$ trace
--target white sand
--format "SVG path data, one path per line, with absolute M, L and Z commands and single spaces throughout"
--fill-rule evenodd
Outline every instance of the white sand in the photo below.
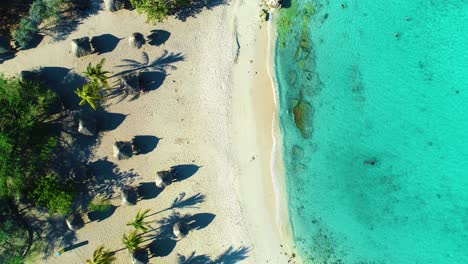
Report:
M 174 64 L 177 70 L 167 70 L 169 74 L 160 88 L 150 92 L 133 101 L 108 101 L 107 111 L 126 115 L 126 119 L 117 129 L 103 133 L 101 144 L 95 150 L 93 161 L 107 157 L 122 171 L 132 171 L 138 175 L 131 185 L 135 186 L 143 182 L 152 182 L 156 171 L 182 164 L 195 164 L 201 166 L 193 176 L 183 181 L 174 183 L 155 198 L 138 201 L 137 206 L 120 206 L 112 216 L 100 222 L 91 222 L 76 232 L 76 243 L 88 240 L 89 244 L 64 253 L 60 258 L 52 255 L 42 263 L 83 263 L 85 259 L 91 257 L 94 249 L 101 244 L 112 250 L 122 249 L 121 236 L 132 229 L 125 224 L 133 219 L 139 209 L 151 209 L 153 213 L 167 208 L 180 193 L 184 192 L 189 196 L 200 193 L 206 196 L 206 201 L 196 208 L 167 211 L 150 217 L 152 227 L 157 228 L 156 221 L 177 211 L 183 214 L 212 213 L 216 217 L 206 228 L 192 231 L 187 237 L 177 242 L 174 249 L 166 256 L 151 258 L 150 263 L 176 263 L 178 254 L 188 257 L 193 251 L 197 255 L 205 254 L 214 260 L 232 247 L 234 251 L 245 247 L 249 249 L 242 263 L 287 263 L 288 257 L 282 254 L 281 242 L 278 224 L 273 186 L 270 174 L 270 161 L 272 145 L 272 120 L 275 109 L 271 80 L 267 68 L 268 48 L 265 23 L 259 31 L 259 7 L 256 1 L 237 0 L 229 4 L 206 10 L 184 22 L 172 19 L 154 26 L 145 23 L 145 18 L 137 13 L 124 10 L 113 13 L 102 11 L 82 21 L 81 25 L 64 41 L 53 43 L 46 38 L 37 48 L 18 53 L 16 58 L 0 64 L 0 72 L 13 76 L 22 70 L 42 66 L 67 67 L 80 74 L 89 62 L 96 63 L 102 58 L 106 58 L 105 68 L 114 72 L 120 71 L 114 66 L 122 64 L 121 59 L 132 59 L 141 60 L 142 51 L 147 52 L 151 60 L 159 57 L 164 50 L 184 54 L 185 60 Z M 111 52 L 99 55 L 94 54 L 78 59 L 74 58 L 70 52 L 70 40 L 82 36 L 97 36 L 103 34 L 111 34 L 121 39 L 116 48 Z M 111 145 L 115 140 L 128 140 L 137 135 L 149 135 L 161 138 L 156 148 L 150 153 L 133 157 L 129 160 L 117 161 L 112 158 Z M 154 29 L 164 29 L 172 34 L 165 44 L 157 47 L 148 44 L 139 50 L 130 48 L 126 38 L 134 32 L 139 32 L 146 36 Z M 117 263 L 129 263 L 130 255 L 125 249 L 116 253 Z M 226 264 L 235 259 L 231 253 L 231 259 L 224 259 Z M 114 199 L 113 204 L 119 205 L 119 199 Z M 241 46 L 237 57 L 237 42 Z

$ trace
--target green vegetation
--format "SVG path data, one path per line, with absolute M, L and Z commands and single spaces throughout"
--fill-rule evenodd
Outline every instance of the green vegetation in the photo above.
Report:
M 82 100 L 78 103 L 81 106 L 87 103 L 92 107 L 95 111 L 103 98 L 104 88 L 108 88 L 109 86 L 107 81 L 109 77 L 106 75 L 110 72 L 107 71 L 103 71 L 103 65 L 106 59 L 102 59 L 94 68 L 91 64 L 88 65 L 85 72 L 83 74 L 87 77 L 90 82 L 84 85 L 81 89 L 77 88 L 74 93 Z
M 132 230 L 128 235 L 123 234 L 122 242 L 124 245 L 128 250 L 128 251 L 132 253 L 140 247 L 140 245 L 143 241 L 142 242 L 142 237 L 139 235 L 138 235 L 136 230 Z
M 39 178 L 36 182 L 30 195 L 31 200 L 37 205 L 44 206 L 49 209 L 49 213 L 57 213 L 63 215 L 70 213 L 72 208 L 72 203 L 73 193 L 70 187 L 59 184 L 56 175 L 52 174 L 47 175 Z
M 0 263 L 6 263 L 17 264 L 23 263 L 22 258 L 22 254 L 27 247 L 28 238 L 27 240 L 28 233 L 24 226 L 17 223 L 14 218 L 14 214 L 10 210 L 10 209 L 2 203 L 5 201 L 1 201 L 0 208 Z
M 75 93 L 81 100 L 79 103 L 80 107 L 81 106 L 87 103 L 92 107 L 92 109 L 96 110 L 100 102 L 103 98 L 102 93 L 102 88 L 96 83 L 94 81 L 83 86 L 82 89 L 76 88 Z
M 88 206 L 88 211 L 93 212 L 105 212 L 111 209 L 112 207 L 112 205 L 107 201 L 101 198 L 95 198 Z
M 127 223 L 128 226 L 132 226 L 134 227 L 136 231 L 140 231 L 144 232 L 148 231 L 148 226 L 150 222 L 145 222 L 144 220 L 149 212 L 150 212 L 150 209 L 147 209 L 144 211 L 142 213 L 140 209 L 132 222 Z
M 146 14 L 147 18 L 147 22 L 151 22 L 151 23 L 155 24 L 164 20 L 171 14 L 172 14 L 178 9 L 186 7 L 190 4 L 190 0 L 129 0 L 131 4 L 137 11 L 137 12 Z
M 301 46 L 308 46 L 304 41 L 306 37 L 303 36 L 307 34 L 308 26 L 311 20 L 310 19 L 312 15 L 314 15 L 315 11 L 314 7 L 312 3 L 306 3 L 303 10 L 299 10 L 299 5 L 294 1 L 292 5 L 289 9 L 281 9 L 278 22 L 278 41 L 280 48 L 285 48 L 287 43 L 286 42 L 287 37 L 292 33 L 293 20 L 296 19 L 302 15 L 302 24 L 301 22 L 302 27 L 301 36 L 302 36 L 301 41 Z
M 29 16 L 21 19 L 17 29 L 13 32 L 13 36 L 19 46 L 23 48 L 27 48 L 34 40 L 38 36 L 39 30 L 39 25 L 44 21 L 52 18 L 58 20 L 61 18 L 60 13 L 61 13 L 60 6 L 61 3 L 65 2 L 65 0 L 36 0 L 31 4 L 29 12 Z
M 23 48 L 25 48 L 29 46 L 34 40 L 37 37 L 39 29 L 38 29 L 37 25 L 33 23 L 31 19 L 27 18 L 23 18 L 20 22 L 17 29 L 13 32 L 13 37 L 16 41 L 19 46 Z
M 109 77 L 106 75 L 110 73 L 107 71 L 103 71 L 103 65 L 105 61 L 104 57 L 96 66 L 92 67 L 90 62 L 87 67 L 85 72 L 83 72 L 84 76 L 88 78 L 90 81 L 95 83 L 99 86 L 104 88 L 108 88 L 109 86 L 107 81 Z
M 47 207 L 50 212 L 65 213 L 71 209 L 72 191 L 59 184 L 55 176 L 50 173 L 48 166 L 57 142 L 56 138 L 47 133 L 47 121 L 53 115 L 52 106 L 56 103 L 57 97 L 41 84 L 36 82 L 21 81 L 17 79 L 10 79 L 0 76 L 0 263 L 23 263 L 32 245 L 33 232 L 24 218 L 25 211 L 20 210 L 20 201 L 28 201 L 35 205 L 41 205 Z
M 116 258 L 112 254 L 109 250 L 106 250 L 103 246 L 99 246 L 94 250 L 92 259 L 88 259 L 86 260 L 86 264 L 110 264 L 115 261 Z

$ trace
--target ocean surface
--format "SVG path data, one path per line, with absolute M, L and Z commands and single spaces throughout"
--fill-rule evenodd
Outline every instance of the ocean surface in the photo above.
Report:
M 284 2 L 286 6 L 275 18 L 278 30 L 275 60 L 275 69 L 279 92 L 279 113 L 283 144 L 289 212 L 295 242 L 301 257 L 307 263 L 390 263 L 394 264 L 417 263 L 468 263 L 468 0 L 359 0 L 327 1 L 293 0 Z

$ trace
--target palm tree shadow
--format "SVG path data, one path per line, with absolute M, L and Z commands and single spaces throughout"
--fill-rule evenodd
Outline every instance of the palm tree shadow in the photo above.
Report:
M 133 96 L 129 100 L 134 100 L 138 98 L 142 92 L 146 92 L 154 90 L 160 87 L 163 83 L 167 75 L 167 70 L 175 70 L 178 68 L 172 64 L 183 60 L 186 58 L 180 53 L 170 53 L 165 50 L 162 56 L 150 62 L 149 55 L 145 52 L 142 53 L 142 61 L 127 59 L 122 60 L 123 64 L 115 66 L 124 69 L 111 77 L 118 77 L 108 95 L 109 98 L 121 97 L 118 102 L 122 101 L 129 96 Z M 123 85 L 126 83 L 130 85 Z
M 152 61 L 150 61 L 148 54 L 145 52 L 142 53 L 142 62 L 136 60 L 128 59 L 123 59 L 124 64 L 119 65 L 115 66 L 119 68 L 123 68 L 126 69 L 118 73 L 113 76 L 120 76 L 134 73 L 143 72 L 151 72 L 149 71 L 157 72 L 166 73 L 167 69 L 175 70 L 177 68 L 171 64 L 182 61 L 186 58 L 181 53 L 177 53 L 169 52 L 165 50 L 162 56 Z
M 214 260 L 214 263 L 225 264 L 234 264 L 243 260 L 247 258 L 250 248 L 245 246 L 242 246 L 236 249 L 235 249 L 231 246 L 223 253 Z
M 163 210 L 156 212 L 152 214 L 148 215 L 148 217 L 153 215 L 173 209 L 199 208 L 195 205 L 205 202 L 205 195 L 198 193 L 185 199 L 186 193 L 183 192 L 179 194 L 179 196 L 172 202 L 171 206 Z
M 186 257 L 182 255 L 178 254 L 178 258 L 177 263 L 180 264 L 211 264 L 212 262 L 208 255 L 205 254 L 201 255 L 196 255 L 196 253 L 197 252 L 193 251 L 190 256 Z
M 224 252 L 215 259 L 213 261 L 207 254 L 197 255 L 194 250 L 188 257 L 178 254 L 178 258 L 177 263 L 180 264 L 235 264 L 247 258 L 249 253 L 250 249 L 249 247 L 242 246 L 236 249 L 231 246 Z

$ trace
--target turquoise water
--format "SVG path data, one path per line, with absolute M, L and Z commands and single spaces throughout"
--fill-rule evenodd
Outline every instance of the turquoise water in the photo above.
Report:
M 468 1 L 458 0 L 392 1 L 366 0 L 320 1 L 292 0 L 294 5 L 281 11 L 283 17 L 291 17 L 291 24 L 285 19 L 278 21 L 280 34 L 277 45 L 275 58 L 277 82 L 279 86 L 280 126 L 282 131 L 287 181 L 289 211 L 295 242 L 303 259 L 310 263 L 468 263 Z

